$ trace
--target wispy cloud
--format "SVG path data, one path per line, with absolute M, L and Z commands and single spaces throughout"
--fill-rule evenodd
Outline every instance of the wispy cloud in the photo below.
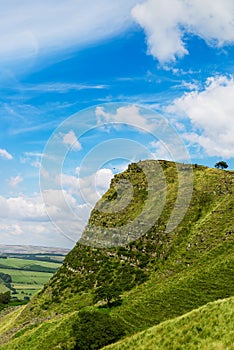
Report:
M 67 83 L 63 83 L 51 82 L 51 83 L 32 85 L 25 85 L 20 87 L 21 92 L 22 90 L 26 92 L 40 92 L 44 93 L 49 92 L 62 93 L 66 93 L 73 90 L 77 91 L 86 90 L 96 90 L 107 89 L 108 87 L 109 86 L 100 84 L 96 85 L 85 84 Z
M 12 160 L 13 158 L 13 157 L 8 151 L 4 149 L 0 149 L 0 158 L 6 158 L 4 159 Z
M 9 182 L 11 187 L 15 187 L 23 181 L 23 179 L 20 175 L 16 175 L 18 176 L 12 177 L 10 178 Z
M 16 135 L 33 132 L 35 131 L 50 130 L 54 128 L 58 123 L 57 121 L 50 121 L 52 122 L 43 123 L 36 125 L 26 127 L 18 128 L 14 128 L 11 132 L 12 135 Z
M 115 2 L 107 0 L 71 0 L 59 2 L 55 0 L 35 2 L 12 0 L 1 4 L 0 27 L 0 43 L 1 41 L 0 54 L 1 60 L 6 62 L 38 57 L 46 56 L 76 47 L 82 47 L 93 43 L 116 35 L 125 30 L 132 25 L 131 10 L 139 1 L 135 0 L 119 0 Z

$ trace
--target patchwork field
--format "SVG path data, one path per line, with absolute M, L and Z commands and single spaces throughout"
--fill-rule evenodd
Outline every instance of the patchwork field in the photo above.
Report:
M 32 256 L 33 259 L 29 259 L 24 255 L 20 256 L 19 253 L 18 257 L 0 257 L 0 273 L 10 276 L 10 285 L 12 292 L 12 296 L 14 296 L 21 300 L 30 298 L 35 295 L 38 291 L 42 289 L 44 284 L 48 281 L 57 270 L 60 266 L 63 259 L 63 256 L 54 257 L 50 257 L 45 255 L 41 256 Z M 8 290 L 9 290 L 9 284 L 4 283 L 0 275 L 0 294 Z M 55 260 L 58 258 L 61 262 L 57 262 L 43 261 L 41 260 L 51 259 Z

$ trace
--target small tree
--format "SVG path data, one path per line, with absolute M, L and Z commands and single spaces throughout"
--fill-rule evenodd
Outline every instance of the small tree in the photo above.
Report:
M 0 303 L 3 304 L 7 304 L 9 303 L 11 298 L 11 294 L 10 291 L 6 291 L 8 292 L 2 293 L 0 295 Z
M 215 164 L 215 168 L 222 169 L 227 169 L 228 168 L 228 164 L 224 161 L 220 161 Z
M 111 301 L 119 301 L 120 299 L 120 293 L 121 293 L 120 289 L 116 286 L 112 284 L 103 284 L 102 286 L 98 287 L 95 291 L 94 295 L 94 299 L 93 299 L 95 303 L 102 300 L 106 302 L 108 307 L 112 306 L 111 305 Z

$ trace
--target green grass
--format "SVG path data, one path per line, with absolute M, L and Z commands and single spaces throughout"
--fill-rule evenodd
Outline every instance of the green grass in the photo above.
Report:
M 233 247 L 229 246 L 226 250 L 213 252 L 209 258 L 205 257 L 196 265 L 180 272 L 162 276 L 156 274 L 149 279 L 146 283 L 132 290 L 126 295 L 123 305 L 113 310 L 112 313 L 122 319 L 130 333 L 146 328 L 163 321 L 183 314 L 209 302 L 234 295 L 234 256 Z
M 0 312 L 0 331 L 1 337 L 0 339 L 3 340 L 3 335 L 6 331 L 7 332 L 15 326 L 15 323 L 17 319 L 22 312 L 24 310 L 25 306 L 20 306 L 22 307 L 18 307 L 13 310 L 10 308 Z
M 73 313 L 62 316 L 58 316 L 51 320 L 47 320 L 43 323 L 39 323 L 31 324 L 27 325 L 23 330 L 16 331 L 10 343 L 4 345 L 0 345 L 0 349 L 7 350 L 21 350 L 42 349 L 49 350 L 57 348 L 58 349 L 64 349 L 62 345 L 66 344 L 66 350 L 73 349 L 74 343 L 74 339 L 71 333 L 73 321 L 76 314 L 77 313 Z M 14 318 L 16 313 L 21 314 L 18 310 L 12 314 L 12 318 Z M 8 331 L 10 325 L 8 323 Z M 0 332 L 1 330 L 1 323 L 0 325 Z
M 164 322 L 145 331 L 128 338 L 113 345 L 105 347 L 104 349 L 113 350 L 178 350 L 234 350 L 234 298 L 233 298 L 213 302 L 180 317 Z

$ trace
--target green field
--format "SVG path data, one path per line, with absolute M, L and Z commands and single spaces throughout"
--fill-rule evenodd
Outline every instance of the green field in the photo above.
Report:
M 25 296 L 31 297 L 37 293 L 38 291 L 42 289 L 44 284 L 50 279 L 56 270 L 60 267 L 60 263 L 42 261 L 40 260 L 30 260 L 22 258 L 15 258 L 10 257 L 6 258 L 0 258 L 0 272 L 10 275 L 12 280 L 11 285 L 16 290 L 17 294 L 13 295 L 20 299 L 24 299 Z M 2 282 L 0 285 L 0 293 L 8 290 L 6 286 Z
M 10 257 L 6 259 L 4 258 L 0 258 L 0 270 L 2 270 L 2 268 L 6 268 L 30 270 L 41 270 L 45 269 L 45 270 L 49 269 L 53 270 L 53 272 L 57 270 L 60 265 L 59 263 L 49 262 L 37 260 L 29 260 L 17 258 L 12 258 Z

